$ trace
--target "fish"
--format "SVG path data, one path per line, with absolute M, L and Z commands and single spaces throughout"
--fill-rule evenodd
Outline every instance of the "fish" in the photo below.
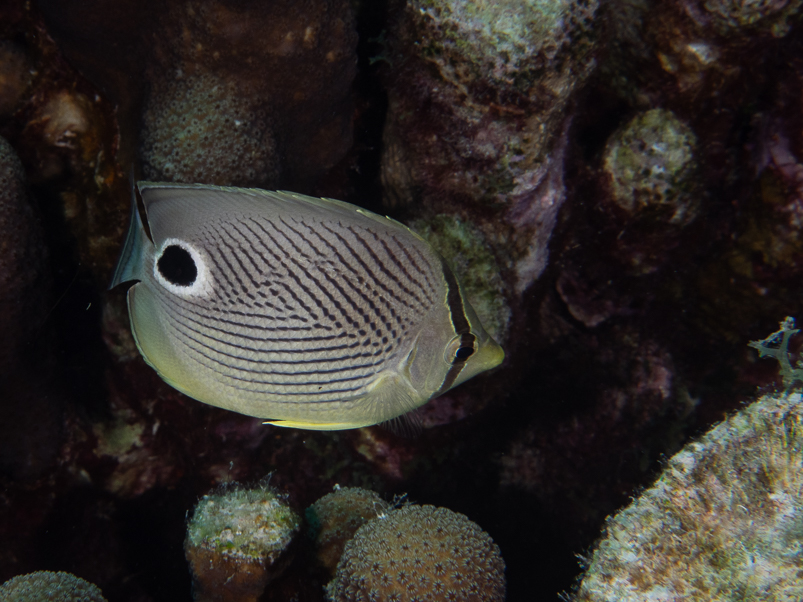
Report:
M 128 283 L 127 298 L 131 329 L 141 355 L 166 383 L 197 401 L 261 419 L 271 425 L 317 430 L 341 430 L 392 422 L 476 375 L 501 364 L 505 353 L 483 327 L 452 269 L 427 241 L 402 223 L 341 201 L 281 191 L 142 181 L 132 186 L 130 226 L 110 288 Z M 144 222 L 139 210 L 138 194 L 144 209 Z

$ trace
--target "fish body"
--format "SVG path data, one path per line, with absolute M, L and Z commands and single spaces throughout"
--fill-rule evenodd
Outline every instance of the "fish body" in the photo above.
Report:
M 202 402 L 266 420 L 275 425 L 324 430 L 356 428 L 392 420 L 477 374 L 501 363 L 505 353 L 483 328 L 448 265 L 424 239 L 400 223 L 340 201 L 308 197 L 295 193 L 182 184 L 139 182 L 150 237 L 144 228 L 133 189 L 131 225 L 111 286 L 136 281 L 126 292 L 132 331 L 142 356 L 170 386 Z

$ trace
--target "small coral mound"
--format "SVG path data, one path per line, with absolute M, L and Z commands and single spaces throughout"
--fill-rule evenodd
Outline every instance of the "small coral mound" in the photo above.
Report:
M 803 584 L 800 579 L 800 556 L 803 519 L 803 406 L 800 393 L 786 396 L 766 396 L 719 425 L 697 441 L 690 444 L 670 460 L 657 483 L 607 523 L 607 536 L 601 541 L 573 600 L 580 602 L 700 601 L 717 600 L 803 600 Z
M 252 489 L 234 488 L 222 493 L 204 496 L 196 506 L 187 529 L 185 552 L 193 576 L 194 596 L 197 601 L 245 602 L 258 599 L 268 583 L 280 574 L 289 560 L 288 548 L 299 528 L 299 517 L 276 492 L 265 485 Z
M 337 489 L 319 499 L 306 510 L 306 518 L 315 533 L 316 554 L 320 562 L 329 573 L 333 575 L 346 544 L 363 524 L 389 509 L 389 505 L 375 492 L 357 487 L 345 487 Z
M 326 588 L 332 602 L 388 601 L 409 602 L 414 600 L 451 601 L 504 601 L 506 588 L 503 562 L 498 548 L 487 533 L 463 515 L 446 509 L 429 506 L 407 506 L 364 524 L 346 546 L 334 579 Z
M 604 171 L 609 179 L 615 204 L 630 214 L 669 224 L 685 224 L 694 217 L 698 196 L 694 194 L 696 182 L 696 135 L 671 112 L 663 109 L 653 109 L 637 115 L 615 133 L 608 142 L 604 155 Z
M 144 175 L 151 180 L 228 185 L 273 187 L 277 184 L 279 165 L 275 139 L 265 110 L 255 101 L 239 93 L 233 84 L 208 75 L 170 82 L 164 89 L 157 88 L 151 97 L 144 115 L 144 127 L 141 145 Z
M 29 574 L 17 576 L 0 585 L 0 599 L 4 602 L 106 602 L 100 589 L 96 586 L 70 573 L 64 572 L 37 571 Z

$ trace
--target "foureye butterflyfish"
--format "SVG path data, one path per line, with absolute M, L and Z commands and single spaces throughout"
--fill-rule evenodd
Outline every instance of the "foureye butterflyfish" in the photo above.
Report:
M 356 428 L 393 420 L 472 377 L 501 363 L 505 353 L 484 329 L 449 266 L 423 238 L 400 223 L 340 201 L 309 197 L 294 193 L 194 185 L 142 182 L 137 184 L 150 233 L 144 227 L 133 188 L 130 229 L 111 285 L 135 282 L 126 292 L 132 331 L 142 356 L 168 384 L 198 401 L 260 418 L 274 425 L 323 430 Z

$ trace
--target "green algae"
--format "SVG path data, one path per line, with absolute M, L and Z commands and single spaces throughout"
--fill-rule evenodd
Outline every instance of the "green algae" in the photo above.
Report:
M 267 559 L 274 560 L 286 549 L 300 527 L 300 518 L 275 491 L 265 485 L 252 489 L 235 488 L 219 494 L 206 495 L 198 502 L 187 530 L 187 541 L 194 547 L 203 546 L 236 557 L 257 560 Z

